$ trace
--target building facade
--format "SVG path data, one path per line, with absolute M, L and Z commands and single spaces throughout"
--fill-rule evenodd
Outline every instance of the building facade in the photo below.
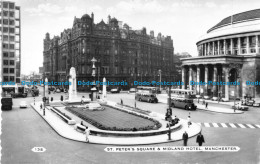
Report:
M 247 97 L 260 98 L 260 84 L 257 83 L 260 79 L 260 9 L 258 9 L 232 15 L 226 18 L 221 21 L 216 25 L 207 31 L 207 34 L 201 37 L 197 43 L 198 53 L 198 57 L 182 59 L 182 80 L 186 84 L 182 87 L 190 89 L 195 91 L 198 97 L 201 96 L 205 98 L 211 98 L 215 100 L 221 98 L 228 101 L 236 97 L 243 98 Z M 200 82 L 207 82 L 206 85 L 194 85 L 189 81 Z M 219 82 L 219 85 L 214 85 L 208 82 Z M 231 82 L 238 82 L 231 85 L 226 85 Z M 252 83 L 249 85 L 248 80 Z
M 14 2 L 5 1 L 1 1 L 0 4 L 0 15 L 1 19 L 0 23 L 1 29 L 0 34 L 0 38 L 2 45 L 1 51 L 2 59 L 1 57 L 2 66 L 2 70 L 1 74 L 2 78 L 2 81 L 7 82 L 11 81 L 13 82 L 20 83 L 21 81 L 21 31 L 20 27 L 21 23 L 20 16 L 20 7 L 16 6 Z
M 126 88 L 133 86 L 133 80 L 144 81 L 159 81 L 159 70 L 161 70 L 162 80 L 172 80 L 173 64 L 173 54 L 174 50 L 173 46 L 173 42 L 170 36 L 165 37 L 159 33 L 157 37 L 152 30 L 148 35 L 145 28 L 138 30 L 133 30 L 125 23 L 122 27 L 122 23 L 115 18 L 108 17 L 107 24 L 103 20 L 95 25 L 94 20 L 94 14 L 92 13 L 90 17 L 87 13 L 80 18 L 75 17 L 72 28 L 64 30 L 59 36 L 54 36 L 51 40 L 49 33 L 46 34 L 44 41 L 44 50 L 43 54 L 44 58 L 44 74 L 51 81 L 64 81 L 68 80 L 69 71 L 71 67 L 75 67 L 78 81 L 92 81 L 92 64 L 91 60 L 94 56 L 97 61 L 95 65 L 97 70 L 96 80 L 102 80 L 104 76 L 110 81 L 124 81 L 128 82 L 128 86 Z M 81 86 L 78 86 L 78 90 L 85 89 Z

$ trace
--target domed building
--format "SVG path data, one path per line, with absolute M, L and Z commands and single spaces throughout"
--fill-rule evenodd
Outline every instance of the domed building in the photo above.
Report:
M 260 47 L 260 9 L 257 9 L 233 15 L 225 18 L 207 31 L 206 35 L 202 36 L 197 43 L 198 55 L 197 57 L 188 58 L 182 59 L 182 81 L 184 82 L 183 89 L 192 89 L 196 93 L 197 97 L 203 97 L 207 99 L 211 99 L 216 100 L 220 98 L 226 101 L 233 100 L 234 97 L 241 98 L 260 98 L 260 53 L 259 55 Z M 191 84 L 190 81 L 194 81 Z

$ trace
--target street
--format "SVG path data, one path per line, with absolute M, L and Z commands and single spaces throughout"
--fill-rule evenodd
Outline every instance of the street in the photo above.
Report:
M 239 146 L 241 151 L 235 152 L 153 152 L 131 153 L 127 152 L 123 153 L 110 153 L 103 151 L 108 145 L 86 144 L 66 139 L 60 136 L 30 107 L 23 109 L 18 108 L 21 101 L 27 101 L 28 104 L 34 101 L 33 97 L 19 98 L 13 99 L 14 104 L 13 111 L 2 111 L 2 133 L 1 137 L 2 149 L 2 159 L 1 163 L 5 164 L 24 163 L 114 163 L 242 163 L 256 163 L 260 161 L 260 149 L 259 128 L 235 128 L 229 127 L 225 128 L 215 127 L 203 127 L 202 132 L 204 136 L 206 146 Z M 259 124 L 259 117 L 255 116 L 260 114 L 260 110 L 256 108 L 250 107 L 250 109 L 243 114 L 228 114 L 214 113 L 200 110 L 194 111 L 190 111 L 191 117 L 191 121 L 197 123 L 228 123 L 251 124 Z M 152 111 L 164 114 L 166 110 L 167 105 L 163 103 L 153 104 L 145 102 L 141 102 L 137 101 L 137 107 L 143 109 Z M 119 103 L 121 98 L 124 104 L 134 106 L 134 94 L 120 93 L 118 94 L 108 94 L 108 99 Z M 173 108 L 173 115 L 186 119 L 189 112 L 182 109 Z M 168 146 L 182 146 L 183 141 L 169 143 L 152 145 L 146 145 L 159 147 Z M 46 152 L 39 152 L 37 153 L 30 150 L 34 147 L 42 147 L 46 148 Z M 197 146 L 195 138 L 188 139 L 188 146 Z M 51 94 L 55 101 L 60 99 L 60 95 L 64 95 L 64 93 Z M 36 97 L 36 101 L 42 101 L 42 91 L 41 96 Z M 78 93 L 78 95 L 87 95 L 83 93 Z

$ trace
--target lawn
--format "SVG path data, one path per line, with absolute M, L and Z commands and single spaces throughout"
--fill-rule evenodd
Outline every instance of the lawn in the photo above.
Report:
M 143 117 L 127 113 L 127 112 L 116 109 L 113 108 L 108 106 L 104 106 L 106 110 L 98 111 L 84 110 L 81 108 L 70 107 L 66 107 L 67 110 L 71 112 L 100 129 L 109 130 L 130 131 L 134 129 L 132 128 L 136 128 L 138 130 L 144 130 L 159 129 L 158 124 L 160 124 L 159 122 L 152 119 L 144 118 Z

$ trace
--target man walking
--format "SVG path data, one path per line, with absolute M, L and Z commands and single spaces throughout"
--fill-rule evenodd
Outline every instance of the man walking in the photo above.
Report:
M 199 146 L 202 146 L 202 143 L 206 142 L 205 141 L 203 135 L 200 133 L 202 132 L 200 132 L 197 137 L 196 142 L 197 144 L 198 142 Z
M 87 126 L 85 131 L 86 137 L 86 142 L 89 142 L 89 139 L 90 131 L 88 127 Z
M 187 132 L 185 131 L 183 134 L 182 140 L 183 138 L 184 141 L 184 146 L 187 146 L 188 136 Z

